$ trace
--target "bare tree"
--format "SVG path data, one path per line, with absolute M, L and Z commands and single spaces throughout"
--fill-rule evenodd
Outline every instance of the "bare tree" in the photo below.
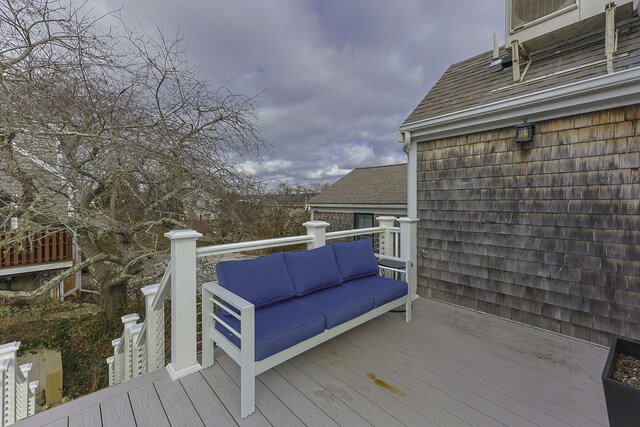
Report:
M 233 167 L 246 153 L 254 153 L 265 146 L 257 130 L 254 100 L 232 92 L 225 86 L 213 90 L 183 58 L 181 40 L 168 40 L 160 31 L 151 34 L 130 32 L 120 21 L 117 27 L 106 28 L 116 15 L 95 18 L 83 7 L 76 8 L 62 0 L 0 0 L 0 176 L 0 226 L 7 226 L 11 217 L 21 218 L 16 241 L 29 236 L 36 230 L 63 226 L 70 230 L 86 255 L 83 263 L 53 279 L 38 291 L 44 292 L 81 268 L 87 268 L 101 286 L 108 313 L 128 285 L 148 284 L 157 278 L 166 259 L 167 243 L 161 234 L 171 228 L 185 227 L 184 218 L 213 209 L 230 190 L 246 183 Z M 22 293 L 3 293 L 3 297 L 26 296 Z

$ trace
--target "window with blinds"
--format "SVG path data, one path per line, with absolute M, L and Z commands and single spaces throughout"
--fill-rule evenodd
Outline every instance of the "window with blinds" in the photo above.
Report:
M 513 31 L 521 28 L 532 22 L 539 20 L 561 11 L 564 9 L 568 9 L 577 4 L 577 0 L 511 0 L 511 30 Z

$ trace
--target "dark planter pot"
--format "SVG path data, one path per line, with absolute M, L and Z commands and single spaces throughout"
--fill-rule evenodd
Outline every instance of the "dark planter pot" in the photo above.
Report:
M 640 358 L 640 342 L 619 337 L 615 337 L 612 342 L 608 358 L 602 374 L 602 379 L 609 421 L 611 427 L 637 427 L 640 423 L 640 390 L 613 379 L 614 363 L 619 354 Z

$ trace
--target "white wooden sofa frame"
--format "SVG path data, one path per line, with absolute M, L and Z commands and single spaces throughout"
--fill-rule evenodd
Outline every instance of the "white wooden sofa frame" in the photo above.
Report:
M 408 324 L 412 318 L 412 297 L 410 288 L 405 296 L 389 302 L 342 324 L 336 326 L 297 344 L 259 361 L 255 361 L 255 315 L 254 305 L 224 288 L 216 282 L 209 282 L 202 285 L 202 368 L 208 368 L 214 364 L 214 343 L 224 350 L 241 368 L 241 417 L 245 418 L 255 411 L 255 377 L 268 370 L 332 338 L 361 324 L 400 306 L 406 303 L 405 320 Z M 405 271 L 379 265 L 380 269 L 403 274 L 407 278 L 412 267 L 410 260 L 377 254 L 376 258 L 399 261 L 405 264 Z M 223 310 L 240 321 L 240 334 L 214 312 L 214 307 Z M 240 349 L 222 334 L 214 328 L 215 322 L 219 322 L 241 341 Z M 239 314 L 230 308 L 227 304 L 238 310 Z

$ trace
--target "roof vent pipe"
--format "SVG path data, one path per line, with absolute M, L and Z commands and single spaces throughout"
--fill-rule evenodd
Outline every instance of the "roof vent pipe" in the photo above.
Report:
M 495 60 L 499 58 L 499 34 L 496 32 L 494 32 L 493 35 L 493 60 Z

